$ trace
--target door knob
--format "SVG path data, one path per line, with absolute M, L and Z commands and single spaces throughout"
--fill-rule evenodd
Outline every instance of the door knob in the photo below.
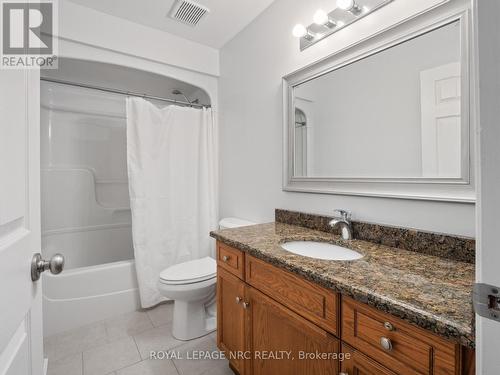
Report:
M 242 305 L 244 309 L 249 309 L 247 308 L 251 305 L 250 304 L 249 302 L 243 302 Z
M 53 255 L 49 261 L 42 259 L 41 253 L 35 253 L 32 259 L 31 266 L 31 278 L 33 282 L 39 280 L 41 273 L 49 269 L 52 274 L 57 274 L 61 273 L 64 267 L 64 263 L 65 261 L 63 255 L 59 254 Z
M 224 255 L 222 258 L 222 259 L 224 262 L 228 262 L 230 258 L 229 256 Z

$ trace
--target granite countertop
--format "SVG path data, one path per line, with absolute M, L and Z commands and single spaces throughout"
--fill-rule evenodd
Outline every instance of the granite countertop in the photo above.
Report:
M 218 240 L 274 265 L 300 275 L 309 280 L 385 311 L 446 338 L 456 341 L 468 347 L 474 348 L 474 316 L 472 306 L 472 293 L 475 271 L 474 264 L 457 261 L 391 247 L 361 240 L 343 241 L 341 237 L 325 232 L 277 222 L 211 232 L 211 236 Z M 325 241 L 348 247 L 361 253 L 365 256 L 359 260 L 347 261 L 320 260 L 293 254 L 282 249 L 279 244 L 290 240 L 314 240 Z

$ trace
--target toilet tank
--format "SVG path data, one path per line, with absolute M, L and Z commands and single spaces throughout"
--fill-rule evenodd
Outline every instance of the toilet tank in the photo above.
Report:
M 219 229 L 225 229 L 241 227 L 246 226 L 255 225 L 256 223 L 246 220 L 238 218 L 230 217 L 228 218 L 224 218 L 219 221 Z

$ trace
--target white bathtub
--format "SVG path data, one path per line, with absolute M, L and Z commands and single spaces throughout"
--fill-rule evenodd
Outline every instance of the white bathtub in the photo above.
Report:
M 67 270 L 56 276 L 44 272 L 43 279 L 43 302 L 44 324 L 44 336 L 48 336 L 128 312 L 134 311 L 140 308 L 140 304 L 137 281 L 135 271 L 135 262 L 130 260 Z

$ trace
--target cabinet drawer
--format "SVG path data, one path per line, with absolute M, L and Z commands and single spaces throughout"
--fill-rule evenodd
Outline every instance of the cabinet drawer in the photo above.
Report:
M 253 257 L 247 255 L 245 262 L 246 263 L 245 270 L 246 281 L 251 285 L 300 315 L 313 322 L 330 333 L 337 335 L 339 318 L 338 316 L 339 302 L 339 297 L 338 293 L 332 291 L 321 287 L 313 283 L 303 279 L 289 272 L 285 271 Z
M 244 262 L 244 253 L 237 249 L 231 247 L 221 242 L 217 242 L 217 262 L 219 266 L 243 280 L 244 280 L 244 273 L 245 269 Z
M 459 374 L 460 350 L 459 345 L 448 341 L 390 315 L 346 297 L 342 299 L 342 339 L 357 349 L 382 363 L 390 369 L 398 373 L 431 375 Z

